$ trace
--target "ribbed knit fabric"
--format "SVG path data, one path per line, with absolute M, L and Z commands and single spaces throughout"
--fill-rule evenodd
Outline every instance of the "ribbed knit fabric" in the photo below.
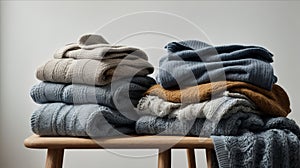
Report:
M 278 85 L 274 84 L 271 91 L 266 90 L 248 83 L 243 82 L 231 81 L 222 81 L 218 82 L 214 82 L 195 86 L 180 90 L 168 90 L 164 89 L 161 85 L 154 85 L 145 93 L 151 95 L 155 95 L 167 101 L 178 103 L 182 102 L 185 103 L 194 103 L 209 100 L 219 94 L 227 90 L 231 93 L 238 93 L 242 94 L 246 96 L 255 103 L 258 108 L 259 112 L 272 116 L 286 116 L 291 112 L 290 106 L 290 102 L 287 93 Z
M 151 115 L 161 117 L 167 116 L 170 118 L 176 118 L 180 120 L 192 120 L 196 118 L 203 118 L 212 119 L 214 118 L 221 119 L 224 114 L 231 114 L 236 113 L 241 111 L 246 112 L 260 113 L 256 109 L 255 104 L 250 101 L 246 96 L 236 93 L 235 94 L 227 92 L 225 92 L 223 96 L 210 100 L 205 101 L 200 103 L 187 104 L 175 103 L 166 101 L 156 96 L 152 96 L 148 95 L 140 100 L 137 109 L 137 113 L 141 115 Z
M 130 55 L 133 56 L 137 56 L 132 58 L 135 58 L 133 59 L 140 58 L 145 60 L 149 60 L 145 52 L 135 47 L 128 46 L 114 45 L 109 44 L 101 35 L 93 34 L 85 34 L 81 36 L 80 36 L 77 43 L 72 43 L 65 46 L 57 50 L 54 54 L 54 58 L 60 59 L 63 58 L 86 59 L 93 59 L 97 60 L 108 59 L 121 59 L 126 57 Z
M 43 136 L 74 136 L 95 137 L 112 136 L 126 134 L 131 134 L 135 132 L 134 129 L 135 121 L 129 119 L 122 115 L 122 114 L 107 107 L 98 105 L 91 104 L 83 105 L 67 105 L 63 103 L 51 103 L 49 104 L 44 104 L 32 114 L 31 121 L 31 125 L 32 131 L 36 134 Z
M 80 37 L 77 44 L 75 43 L 71 43 L 56 51 L 54 55 L 54 59 L 48 61 L 37 69 L 36 76 L 39 80 L 60 83 L 73 83 L 93 85 L 104 85 L 108 84 L 112 81 L 128 77 L 141 76 L 145 76 L 153 72 L 154 70 L 153 66 L 148 61 L 147 55 L 140 49 L 133 47 L 110 45 L 102 36 L 94 34 L 87 34 Z
M 84 59 L 70 59 L 72 58 L 64 59 L 53 59 L 47 62 L 43 65 L 38 68 L 36 74 L 37 78 L 42 81 L 46 81 L 62 83 L 74 83 L 94 85 L 104 85 L 108 84 L 112 81 L 128 77 L 141 76 L 145 76 L 153 72 L 153 68 L 151 64 L 147 61 L 143 59 L 136 59 L 132 60 L 128 57 L 122 59 L 107 59 L 99 61 L 100 60 Z
M 69 85 L 69 84 L 54 83 L 46 82 L 42 82 L 32 87 L 30 94 L 33 100 L 38 103 L 64 102 L 70 104 L 86 104 L 90 103 L 95 104 L 100 104 L 112 108 L 116 109 L 116 105 L 121 106 L 117 108 L 119 109 L 123 109 L 130 106 L 131 103 L 135 108 L 141 98 L 142 98 L 145 91 L 150 87 L 155 84 L 155 80 L 150 77 L 135 77 L 131 79 L 124 79 L 115 81 L 107 85 L 95 87 L 90 85 L 74 84 Z
M 272 62 L 272 54 L 264 48 L 256 46 L 248 46 L 236 45 L 220 46 L 214 47 L 200 41 L 192 40 L 187 40 L 189 41 L 174 42 L 167 44 L 165 48 L 168 50 L 169 54 L 161 58 L 159 65 L 159 73 L 156 80 L 166 89 L 182 89 L 188 87 L 206 83 L 226 80 L 247 82 L 262 88 L 269 90 L 271 90 L 272 86 L 277 80 L 276 76 L 274 76 L 273 69 L 270 63 Z

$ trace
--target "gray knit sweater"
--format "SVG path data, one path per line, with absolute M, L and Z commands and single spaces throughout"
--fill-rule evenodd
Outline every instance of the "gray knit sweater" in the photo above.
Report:
M 300 168 L 300 129 L 296 123 L 292 120 L 284 117 L 279 117 L 273 118 L 260 116 L 256 114 L 239 112 L 223 118 L 220 122 L 216 123 L 205 119 L 187 120 L 182 121 L 165 117 L 163 118 L 151 116 L 142 116 L 136 123 L 136 130 L 138 134 L 148 134 L 179 135 L 204 136 L 216 135 L 212 136 L 218 161 L 220 167 L 224 168 L 231 167 L 237 168 L 246 167 L 264 167 L 269 168 L 273 167 L 288 168 Z M 218 165 L 213 165 L 217 167 Z
M 132 134 L 135 132 L 134 129 L 135 121 L 128 118 L 126 113 L 116 111 L 104 106 L 99 105 L 95 104 L 73 105 L 69 105 L 62 103 L 50 103 L 41 105 L 38 109 L 34 111 L 31 117 L 31 125 L 32 131 L 36 134 L 43 136 L 71 136 L 96 137 L 103 137 L 120 135 L 125 134 Z

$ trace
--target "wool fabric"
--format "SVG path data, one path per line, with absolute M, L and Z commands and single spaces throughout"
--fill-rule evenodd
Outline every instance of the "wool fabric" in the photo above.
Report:
M 31 125 L 32 131 L 36 134 L 43 136 L 72 136 L 95 137 L 100 137 L 113 136 L 125 134 L 130 134 L 135 132 L 134 129 L 135 121 L 127 118 L 120 113 L 111 109 L 107 107 L 93 104 L 81 105 L 67 105 L 63 103 L 50 103 L 48 104 L 44 104 L 32 114 L 31 121 Z
M 150 116 L 143 116 L 139 118 L 136 122 L 136 130 L 137 134 L 146 134 L 155 135 L 159 134 L 170 135 L 178 135 L 199 136 L 203 136 L 207 137 L 213 135 L 236 136 L 241 135 L 245 132 L 258 132 L 265 131 L 271 129 L 286 129 L 291 131 L 295 133 L 300 138 L 300 130 L 297 124 L 292 120 L 285 117 L 276 117 L 264 116 L 253 113 L 239 112 L 237 113 L 224 115 L 220 121 L 214 125 L 212 125 L 212 120 L 207 119 L 203 118 L 199 118 L 192 120 L 179 120 L 175 118 L 162 117 Z M 207 127 L 207 125 L 214 126 L 212 127 Z M 209 134 L 202 134 L 204 133 L 211 133 Z
M 166 89 L 182 89 L 187 87 L 205 83 L 226 80 L 247 82 L 262 88 L 269 90 L 271 90 L 273 84 L 277 82 L 277 77 L 274 75 L 273 68 L 271 64 L 273 55 L 267 50 L 261 47 L 255 46 L 230 45 L 213 47 L 203 42 L 195 40 L 187 40 L 189 41 L 174 42 L 167 44 L 165 48 L 168 50 L 168 55 L 164 56 L 160 59 L 159 65 L 160 69 L 156 80 Z
M 181 121 L 174 118 L 147 116 L 143 116 L 136 122 L 136 132 L 142 135 L 146 134 L 157 135 L 177 135 L 200 136 L 208 136 L 212 135 L 214 147 L 218 159 L 214 161 L 214 167 L 220 167 L 224 168 L 235 167 L 290 167 L 297 168 L 300 164 L 300 128 L 293 120 L 283 117 L 275 117 L 263 116 L 252 113 L 239 112 L 234 114 L 225 116 L 216 124 L 212 125 L 210 121 L 204 119 L 188 120 Z
M 236 136 L 212 136 L 215 151 L 216 155 L 216 160 L 214 156 L 212 161 L 218 164 L 213 167 L 229 168 L 252 167 L 277 167 L 296 168 L 300 167 L 300 149 L 299 134 L 296 134 L 287 129 L 272 129 L 256 133 L 250 132 L 243 133 L 242 135 Z
M 241 94 L 237 93 L 233 94 L 234 93 L 225 92 L 224 95 L 215 99 L 209 100 L 203 102 L 190 104 L 175 103 L 166 101 L 162 99 L 157 96 L 148 95 L 140 100 L 137 109 L 137 113 L 141 115 L 151 115 L 159 117 L 163 117 L 167 116 L 170 118 L 176 118 L 180 120 L 192 120 L 196 118 L 204 118 L 211 119 L 215 118 L 219 120 L 226 114 L 231 114 L 236 113 L 241 111 L 246 112 L 260 113 L 256 109 L 256 105 L 245 96 Z
M 66 84 L 58 83 L 42 82 L 33 86 L 31 90 L 30 94 L 32 98 L 36 103 L 40 103 L 63 102 L 69 104 L 98 104 L 109 107 L 115 109 L 120 109 L 125 110 L 125 108 L 130 107 L 130 104 L 135 107 L 137 106 L 138 102 L 143 96 L 144 92 L 150 87 L 155 84 L 155 80 L 150 77 L 135 77 L 131 79 L 127 78 L 115 81 L 114 82 L 104 86 L 96 86 L 77 84 Z
M 201 102 L 206 100 L 210 100 L 211 98 L 216 97 L 226 91 L 226 90 L 232 93 L 239 93 L 244 95 L 248 97 L 251 101 L 255 103 L 258 108 L 258 110 L 265 114 L 272 116 L 286 116 L 291 112 L 289 98 L 286 92 L 278 85 L 274 84 L 271 90 L 266 90 L 251 84 L 245 82 L 233 81 L 218 81 L 220 82 L 215 82 L 203 84 L 195 86 L 180 90 L 165 90 L 162 86 L 158 84 L 153 86 L 147 90 L 146 94 L 155 95 L 167 101 L 178 103 L 194 103 Z
M 59 59 L 65 58 L 84 59 L 93 59 L 97 60 L 110 59 L 120 59 L 124 58 L 128 56 L 134 56 L 136 57 L 131 57 L 132 59 L 136 59 L 140 58 L 145 60 L 149 60 L 145 52 L 135 47 L 119 45 L 112 45 L 107 42 L 101 35 L 95 34 L 85 34 L 81 36 L 80 36 L 77 43 L 71 43 L 57 50 L 54 54 L 54 58 Z
M 249 58 L 258 59 L 267 62 L 273 62 L 273 54 L 265 48 L 259 46 L 255 46 L 233 45 L 213 46 L 201 41 L 195 40 L 185 40 L 187 41 L 173 42 L 168 43 L 165 47 L 169 53 L 175 53 L 169 56 L 174 56 L 178 55 L 184 59 L 182 60 L 187 60 L 191 59 L 199 61 L 212 61 L 225 60 L 229 60 Z M 195 54 L 197 54 L 197 58 Z M 240 53 L 245 52 L 242 54 Z
M 107 59 L 103 60 L 83 59 L 75 59 L 71 58 L 61 59 L 54 59 L 50 60 L 41 66 L 37 69 L 36 76 L 39 80 L 60 83 L 74 83 L 94 85 L 105 85 L 111 83 L 112 81 L 128 77 L 141 76 L 145 76 L 153 72 L 153 66 L 147 61 L 143 59 L 137 59 L 131 60 L 130 57 L 127 57 L 123 59 Z

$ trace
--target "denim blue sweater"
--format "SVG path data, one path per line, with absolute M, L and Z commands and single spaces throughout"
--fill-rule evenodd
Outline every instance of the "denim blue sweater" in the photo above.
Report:
M 120 135 L 125 134 L 131 134 L 135 133 L 134 127 L 135 125 L 135 120 L 130 119 L 125 116 L 126 114 L 111 109 L 107 107 L 95 104 L 73 105 L 69 105 L 62 103 L 51 103 L 42 105 L 32 114 L 31 121 L 31 125 L 32 131 L 36 134 L 44 136 L 72 136 L 95 137 L 103 137 Z
M 139 100 L 143 97 L 144 92 L 150 87 L 156 83 L 154 79 L 150 77 L 133 77 L 135 78 L 130 78 L 114 81 L 108 85 L 102 86 L 96 86 L 77 84 L 66 84 L 58 83 L 42 82 L 32 87 L 30 94 L 32 98 L 35 102 L 40 103 L 63 102 L 69 104 L 100 104 L 114 109 L 118 109 L 125 110 L 124 108 L 128 108 L 131 103 L 133 107 L 137 105 Z
M 159 65 L 159 73 L 156 80 L 166 89 L 174 89 L 183 88 L 200 84 L 224 80 L 239 81 L 247 82 L 268 90 L 270 90 L 272 86 L 277 80 L 276 76 L 274 76 L 273 69 L 270 63 L 273 62 L 272 55 L 269 51 L 261 47 L 255 46 L 230 45 L 224 46 L 216 46 L 218 47 L 211 46 L 203 42 L 194 40 L 187 40 L 189 41 L 173 42 L 170 43 L 165 46 L 169 54 L 161 58 Z

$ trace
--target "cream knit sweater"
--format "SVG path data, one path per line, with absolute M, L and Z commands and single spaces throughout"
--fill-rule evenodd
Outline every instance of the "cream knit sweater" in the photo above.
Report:
M 79 40 L 78 44 L 70 44 L 56 51 L 54 55 L 54 59 L 48 61 L 37 69 L 36 76 L 39 80 L 46 81 L 64 83 L 77 83 L 93 85 L 104 85 L 108 84 L 112 81 L 127 77 L 140 76 L 145 76 L 153 72 L 153 67 L 147 60 L 147 56 L 143 51 L 133 47 L 119 46 L 115 46 L 109 45 L 100 35 L 83 35 Z

